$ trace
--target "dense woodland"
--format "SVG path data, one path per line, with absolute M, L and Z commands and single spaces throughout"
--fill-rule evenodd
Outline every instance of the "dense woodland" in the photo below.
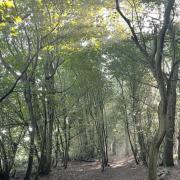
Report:
M 98 160 L 101 165 L 100 171 L 105 171 L 110 166 L 109 157 L 114 156 L 122 157 L 128 155 L 133 156 L 135 163 L 148 169 L 147 178 L 151 180 L 156 180 L 159 167 L 170 167 L 178 164 L 180 157 L 180 76 L 178 75 L 180 60 L 180 0 L 174 0 L 69 0 L 0 0 L 0 180 L 12 179 L 21 171 L 23 180 L 38 179 L 42 176 L 46 177 L 55 168 L 60 166 L 66 169 L 71 161 L 89 161 Z M 63 180 L 63 176 L 58 178 Z

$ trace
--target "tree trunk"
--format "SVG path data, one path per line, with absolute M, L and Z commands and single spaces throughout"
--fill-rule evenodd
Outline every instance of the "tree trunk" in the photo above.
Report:
M 1 171 L 0 172 L 0 179 L 3 180 L 9 180 L 10 178 L 9 172 Z
M 47 142 L 46 146 L 47 150 L 47 163 L 46 161 L 47 167 L 46 171 L 47 175 L 51 170 L 52 160 L 52 155 L 53 135 L 54 116 L 54 95 L 50 93 L 54 91 L 54 77 L 53 75 L 50 79 L 46 80 L 46 89 L 48 94 L 47 97 L 47 107 L 48 121 L 48 125 L 47 138 Z M 51 63 L 47 65 L 48 67 L 47 71 L 49 71 L 49 74 L 52 74 L 52 65 Z
M 63 165 L 64 169 L 66 169 L 68 164 L 69 158 L 69 149 L 70 133 L 70 128 L 68 118 L 68 116 L 66 115 L 64 117 L 63 128 L 64 138 L 64 142 L 63 157 Z M 67 113 L 65 109 L 64 113 L 65 111 L 65 114 Z
M 127 130 L 128 132 L 126 125 L 125 123 L 124 128 L 125 140 L 124 138 L 125 142 L 125 155 L 128 156 L 129 154 L 129 139 L 128 134 Z
M 84 107 L 82 107 L 82 118 L 80 118 L 78 122 L 79 122 L 79 129 L 78 127 L 80 134 L 81 132 L 81 136 L 79 138 L 80 143 L 79 150 L 80 148 L 79 152 L 79 156 L 78 154 L 80 160 L 85 160 L 89 158 L 90 157 L 89 152 L 87 133 L 87 127 L 86 129 L 87 125 L 87 116 L 86 111 L 85 107 L 84 109 L 85 105 L 84 103 Z
M 149 176 L 148 180 L 156 180 L 157 176 L 157 164 L 158 154 L 159 148 L 157 146 L 153 146 L 153 144 L 152 144 L 150 149 L 149 158 L 149 164 L 148 168 L 149 170 L 148 174 L 149 172 L 148 178 Z
M 104 120 L 104 107 L 102 94 L 100 91 L 96 94 L 94 94 L 93 99 L 94 97 L 93 103 L 94 105 L 91 110 L 90 114 L 94 120 L 96 128 L 98 140 L 99 148 L 100 148 L 101 162 L 101 171 L 103 172 L 105 167 L 108 166 L 108 156 L 107 133 L 105 129 Z
M 0 179 L 7 180 L 11 179 L 10 178 L 10 169 L 8 161 L 8 159 L 4 144 L 3 143 L 4 139 L 1 140 L 0 138 L 0 156 L 1 154 L 0 159 Z
M 138 141 L 140 148 L 140 158 L 142 161 L 144 166 L 147 166 L 147 151 L 144 139 L 143 128 L 142 130 L 141 119 L 141 114 L 139 111 L 134 118 L 137 120 L 135 120 L 136 124 L 136 127 L 137 131 Z
M 157 160 L 159 148 L 166 132 L 166 122 L 167 103 L 168 99 L 167 98 L 168 87 L 166 87 L 165 74 L 163 71 L 162 64 L 163 57 L 166 32 L 168 30 L 171 20 L 171 14 L 173 7 L 175 3 L 175 0 L 172 0 L 166 1 L 165 7 L 164 18 L 163 22 L 162 27 L 157 35 L 158 36 L 154 36 L 154 46 L 152 51 L 150 54 L 146 49 L 146 45 L 144 41 L 141 45 L 141 38 L 138 37 L 135 29 L 131 22 L 124 14 L 121 10 L 119 3 L 119 0 L 116 0 L 116 8 L 121 17 L 122 17 L 128 26 L 131 32 L 133 37 L 132 38 L 134 41 L 136 45 L 144 56 L 145 57 L 145 61 L 144 62 L 148 64 L 150 69 L 154 76 L 157 82 L 160 95 L 161 99 L 161 102 L 159 108 L 159 127 L 157 132 L 152 143 L 151 142 L 151 147 L 149 159 L 149 180 L 156 180 L 157 168 Z M 174 69 L 174 66 L 175 65 L 171 66 L 171 73 Z M 154 28 L 155 32 L 157 32 L 157 28 Z
M 176 65 L 174 68 L 174 64 L 176 61 L 176 48 L 177 46 L 175 38 L 176 34 L 173 25 L 171 25 L 170 34 L 171 32 L 172 41 L 171 45 L 172 51 L 172 69 L 170 73 L 170 75 L 167 86 L 167 104 L 168 102 L 167 111 L 167 121 L 166 132 L 165 141 L 164 154 L 163 161 L 164 165 L 170 167 L 170 166 L 174 166 L 173 152 L 174 142 L 174 135 L 175 123 L 176 105 L 176 95 L 177 97 L 176 91 L 178 75 L 179 65 Z
M 170 167 L 170 166 L 174 166 L 173 152 L 174 142 L 174 134 L 175 118 L 176 101 L 176 95 L 174 94 L 176 94 L 174 91 L 173 96 L 175 97 L 169 97 L 169 99 L 167 111 L 167 127 L 165 139 L 165 145 L 164 150 L 163 163 L 164 165 Z
M 178 161 L 180 161 L 180 131 L 179 129 L 178 142 Z
M 140 148 L 140 157 L 142 161 L 144 166 L 147 166 L 147 153 L 146 146 L 144 140 L 144 136 L 142 132 L 142 129 L 139 133 L 138 131 L 138 140 Z
M 52 160 L 52 152 L 53 138 L 52 140 L 53 134 L 54 116 L 54 93 L 53 95 L 54 89 L 54 81 L 53 70 L 52 63 L 50 59 L 47 59 L 45 63 L 44 69 L 45 79 L 45 89 L 46 95 L 44 95 L 44 99 L 45 97 L 43 104 L 45 113 L 44 114 L 45 122 L 44 133 L 44 137 L 41 153 L 41 161 L 39 165 L 40 166 L 39 169 L 41 174 L 49 174 L 50 170 L 51 172 Z
M 33 129 L 29 130 L 30 136 L 30 147 L 29 151 L 28 166 L 26 172 L 26 176 L 25 174 L 24 180 L 30 180 L 30 178 L 32 170 L 33 162 L 34 150 L 34 146 L 35 130 L 35 118 L 33 109 L 32 96 L 30 84 L 30 82 L 26 81 L 24 93 L 25 99 L 28 109 L 31 122 L 31 127 L 29 127 Z
M 154 139 L 152 141 L 149 154 L 148 172 L 148 180 L 156 180 L 157 178 L 157 164 L 159 149 L 165 135 L 166 127 L 166 109 L 167 105 L 166 103 L 166 99 L 162 99 L 159 105 L 158 114 L 159 123 L 159 127 L 155 136 L 154 135 Z
M 117 137 L 113 136 L 113 140 L 111 146 L 112 155 L 116 155 L 116 138 Z
M 44 131 L 42 132 L 42 136 L 41 149 L 41 153 L 39 165 L 38 170 L 38 174 L 44 174 L 46 170 L 44 169 L 46 169 L 45 165 L 46 167 L 46 147 L 47 141 L 46 143 L 47 139 L 46 141 L 47 133 L 47 115 L 46 104 L 45 99 L 45 95 L 43 92 L 42 103 L 44 118 Z

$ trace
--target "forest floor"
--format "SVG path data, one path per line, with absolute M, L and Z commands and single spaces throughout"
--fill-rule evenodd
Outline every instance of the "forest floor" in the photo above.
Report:
M 66 170 L 59 166 L 53 169 L 50 175 L 40 177 L 39 180 L 147 180 L 147 170 L 145 167 L 138 165 L 135 164 L 133 157 L 127 157 L 119 158 L 115 157 L 110 159 L 109 167 L 105 168 L 105 170 L 102 174 L 100 164 L 98 161 L 92 162 L 80 162 L 74 161 L 69 163 L 68 167 Z M 158 179 L 169 180 L 180 180 L 180 167 L 176 166 L 176 167 L 168 169 L 168 173 L 165 178 L 160 178 Z M 16 179 L 21 180 L 21 177 Z
M 111 158 L 109 167 L 105 168 L 105 170 L 102 174 L 101 169 L 101 167 L 99 162 L 71 162 L 66 170 L 62 169 L 61 167 L 57 167 L 57 168 L 53 170 L 49 176 L 42 177 L 39 179 L 44 180 L 144 180 L 146 179 L 147 171 L 144 167 L 135 165 L 134 161 L 132 157 L 125 157 L 119 159 Z

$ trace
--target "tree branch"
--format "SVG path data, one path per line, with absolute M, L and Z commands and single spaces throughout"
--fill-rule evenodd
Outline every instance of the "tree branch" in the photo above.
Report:
M 130 29 L 133 37 L 132 38 L 136 45 L 147 59 L 150 60 L 149 55 L 146 50 L 145 47 L 143 47 L 140 43 L 135 31 L 133 26 L 132 25 L 130 21 L 123 13 L 120 8 L 119 4 L 119 0 L 115 0 L 116 4 L 116 9 L 117 11 L 124 20 Z

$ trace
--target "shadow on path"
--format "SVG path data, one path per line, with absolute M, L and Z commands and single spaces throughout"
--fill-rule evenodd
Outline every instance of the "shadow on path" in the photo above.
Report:
M 68 168 L 69 169 L 64 170 L 63 168 L 59 167 L 53 170 L 49 176 L 41 177 L 40 180 L 146 180 L 147 172 L 147 171 L 144 167 L 135 165 L 134 161 L 132 157 L 123 157 L 125 158 L 117 159 L 112 159 L 110 162 L 110 167 L 106 168 L 104 172 L 102 173 L 101 174 L 100 167 L 100 163 L 98 162 L 71 162 Z

